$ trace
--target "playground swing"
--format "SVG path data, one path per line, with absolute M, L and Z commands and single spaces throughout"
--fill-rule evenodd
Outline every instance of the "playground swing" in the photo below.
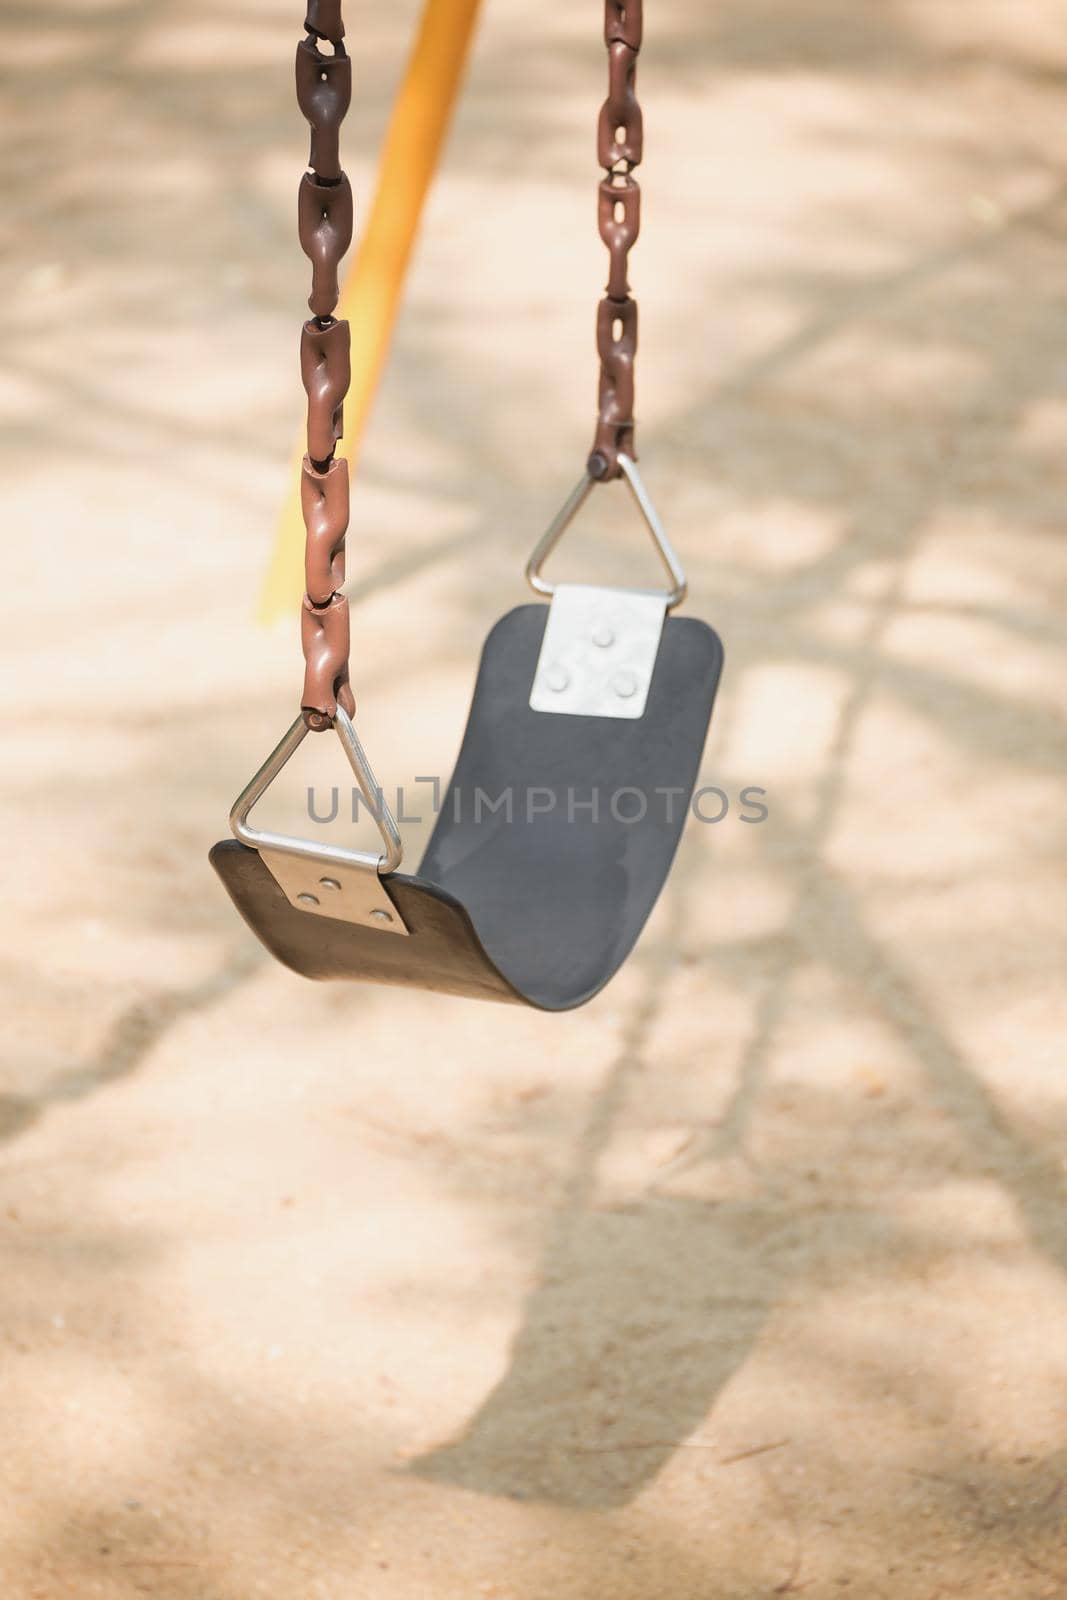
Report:
M 686 579 L 637 472 L 633 415 L 637 309 L 627 283 L 628 256 L 639 229 L 640 189 L 632 174 L 642 157 L 643 131 L 634 78 L 642 36 L 642 0 L 605 0 L 610 87 L 599 124 L 599 226 L 611 259 L 609 284 L 599 309 L 600 410 L 594 447 L 582 478 L 534 550 L 525 572 L 533 591 L 551 602 L 521 605 L 498 620 L 485 641 L 463 743 L 419 871 L 403 874 L 401 837 L 356 732 L 349 676 L 349 614 L 342 588 L 349 499 L 348 463 L 336 454 L 350 373 L 350 324 L 333 316 L 339 299 L 337 268 L 352 239 L 352 194 L 339 162 L 339 129 L 351 97 L 351 72 L 339 0 L 311 0 L 297 59 L 298 98 L 312 129 L 311 160 L 300 189 L 300 238 L 313 264 L 312 317 L 303 327 L 301 361 L 308 402 L 308 451 L 302 466 L 301 498 L 307 532 L 302 632 L 306 676 L 300 716 L 235 803 L 230 820 L 235 838 L 215 845 L 210 859 L 236 906 L 265 948 L 306 978 L 373 981 L 564 1010 L 589 1001 L 614 975 L 636 942 L 667 877 L 689 809 L 722 665 L 721 641 L 703 621 L 673 614 L 686 596 Z M 308 734 L 334 728 L 382 836 L 385 851 L 378 855 L 258 830 L 249 820 L 252 810 Z M 625 481 L 663 563 L 668 587 L 656 591 L 546 582 L 542 567 L 598 483 Z

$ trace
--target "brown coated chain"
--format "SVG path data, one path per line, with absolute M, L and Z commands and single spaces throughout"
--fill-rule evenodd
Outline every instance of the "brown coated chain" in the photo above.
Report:
M 348 463 L 335 453 L 343 431 L 343 407 L 350 383 L 350 326 L 334 316 L 339 297 L 338 268 L 353 239 L 353 199 L 350 183 L 340 164 L 339 132 L 351 100 L 351 62 L 345 50 L 341 0 L 308 0 L 304 37 L 295 51 L 298 105 L 312 128 L 309 167 L 300 184 L 298 213 L 300 244 L 312 263 L 311 319 L 303 325 L 300 368 L 308 400 L 307 452 L 302 463 L 301 503 L 307 534 L 301 632 L 306 671 L 301 708 L 308 728 L 318 732 L 332 725 L 338 702 L 351 717 L 356 710 L 349 679 L 350 609 L 342 591 L 350 501 Z M 643 118 L 636 94 L 636 71 L 643 31 L 643 0 L 605 0 L 605 38 L 609 60 L 609 92 L 598 119 L 598 159 L 606 174 L 599 187 L 599 231 L 610 255 L 609 281 L 597 314 L 597 346 L 601 364 L 598 424 L 587 471 L 598 481 L 621 477 L 620 453 L 636 460 L 634 404 L 639 308 L 629 292 L 628 261 L 640 229 L 641 190 L 633 174 L 643 156 Z
M 598 305 L 597 343 L 600 359 L 599 414 L 593 450 L 588 462 L 589 475 L 601 481 L 621 477 L 620 453 L 636 460 L 634 408 L 635 394 L 635 363 L 638 339 L 638 306 L 629 293 L 628 260 L 640 230 L 641 190 L 632 173 L 643 157 L 643 117 L 636 93 L 636 70 L 643 33 L 643 0 L 605 0 L 605 39 L 609 56 L 609 93 L 600 113 L 598 132 L 598 160 L 607 173 L 599 188 L 599 231 L 610 253 L 610 274 L 605 298 Z
M 339 703 L 351 717 L 356 710 L 349 680 L 350 626 L 348 599 L 340 592 L 345 576 L 345 545 L 350 509 L 348 463 L 335 455 L 343 430 L 343 407 L 350 383 L 350 325 L 334 316 L 339 297 L 338 268 L 353 239 L 353 199 L 350 183 L 339 162 L 339 132 L 351 100 L 351 62 L 345 50 L 341 0 L 308 0 L 305 35 L 295 51 L 298 105 L 312 128 L 309 167 L 300 184 L 298 212 L 300 244 L 312 263 L 311 319 L 303 325 L 300 359 L 303 383 L 308 397 L 307 452 L 302 463 L 301 502 L 306 529 L 305 588 L 300 629 L 306 667 L 301 709 L 308 728 L 319 732 L 331 726 Z M 334 53 L 322 51 L 328 41 Z

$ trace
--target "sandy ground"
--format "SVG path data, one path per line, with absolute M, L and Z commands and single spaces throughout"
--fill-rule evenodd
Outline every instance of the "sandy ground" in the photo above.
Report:
M 206 868 L 233 796 L 291 718 L 300 672 L 294 625 L 258 630 L 252 617 L 299 414 L 295 343 L 307 272 L 292 232 L 303 137 L 288 78 L 298 8 L 271 0 L 224 10 L 187 0 L 42 0 L 32 20 L 4 11 L 2 457 L 6 539 L 2 962 L 5 985 L 0 1120 L 0 1592 L 5 1600 L 246 1600 L 736 1600 L 775 1595 L 903 1600 L 1067 1595 L 1067 1101 L 1064 1088 L 1065 466 L 1067 455 L 1067 61 L 1057 0 L 663 0 L 648 9 L 646 232 L 633 265 L 644 314 L 640 384 L 645 472 L 694 577 L 691 605 L 725 636 L 729 666 L 706 761 L 706 782 L 768 790 L 768 823 L 691 827 L 675 877 L 631 965 L 596 1005 L 565 1020 L 426 996 L 308 985 L 267 963 Z M 523 595 L 520 563 L 585 458 L 594 384 L 590 318 L 605 266 L 594 228 L 592 126 L 605 78 L 596 8 L 490 0 L 463 109 L 431 210 L 360 479 L 350 548 L 362 727 L 379 768 L 395 782 L 449 769 L 483 632 Z M 358 92 L 346 146 L 364 198 L 416 6 L 354 7 Z M 574 560 L 618 572 L 607 497 Z

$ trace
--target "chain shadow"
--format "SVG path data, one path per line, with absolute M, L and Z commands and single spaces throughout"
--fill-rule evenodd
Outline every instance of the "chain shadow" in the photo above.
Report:
M 135 1074 L 154 1049 L 182 1019 L 209 1009 L 248 981 L 264 965 L 265 957 L 260 947 L 249 940 L 233 951 L 221 968 L 202 982 L 185 989 L 145 995 L 123 1010 L 87 1061 L 50 1077 L 35 1094 L 0 1094 L 0 1143 L 12 1141 L 33 1127 L 52 1106 L 82 1100 L 107 1086 Z

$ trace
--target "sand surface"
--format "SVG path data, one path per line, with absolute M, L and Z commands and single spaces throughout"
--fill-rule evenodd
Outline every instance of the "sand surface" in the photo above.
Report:
M 292 717 L 301 674 L 295 623 L 261 630 L 253 618 L 301 407 L 295 355 L 307 273 L 293 230 L 304 135 L 289 83 L 299 8 L 276 0 L 219 8 L 189 0 L 48 0 L 0 19 L 5 81 L 0 456 L 6 536 L 0 957 L 4 981 L 0 1137 L 0 1593 L 4 1600 L 743 1600 L 802 1593 L 810 1600 L 1016 1600 L 1067 1595 L 1067 1084 L 1064 1070 L 1067 469 L 1067 45 L 1056 0 L 662 0 L 647 8 L 645 230 L 632 267 L 642 306 L 641 464 L 693 578 L 691 605 L 724 635 L 729 662 L 703 773 L 733 801 L 725 821 L 689 828 L 675 876 L 630 966 L 593 1007 L 567 1018 L 368 988 L 314 987 L 271 965 L 236 918 L 205 862 L 234 796 Z M 592 312 L 603 276 L 592 130 L 605 79 L 597 8 L 491 0 L 363 458 L 349 548 L 362 733 L 390 783 L 449 770 L 485 630 L 522 596 L 521 563 L 580 469 L 592 433 Z M 362 215 L 416 6 L 350 6 L 357 89 L 345 145 Z M 652 568 L 621 502 L 606 490 L 562 564 L 639 581 Z M 768 821 L 744 825 L 735 800 L 747 785 L 767 790 Z M 341 757 L 317 742 L 324 782 Z

